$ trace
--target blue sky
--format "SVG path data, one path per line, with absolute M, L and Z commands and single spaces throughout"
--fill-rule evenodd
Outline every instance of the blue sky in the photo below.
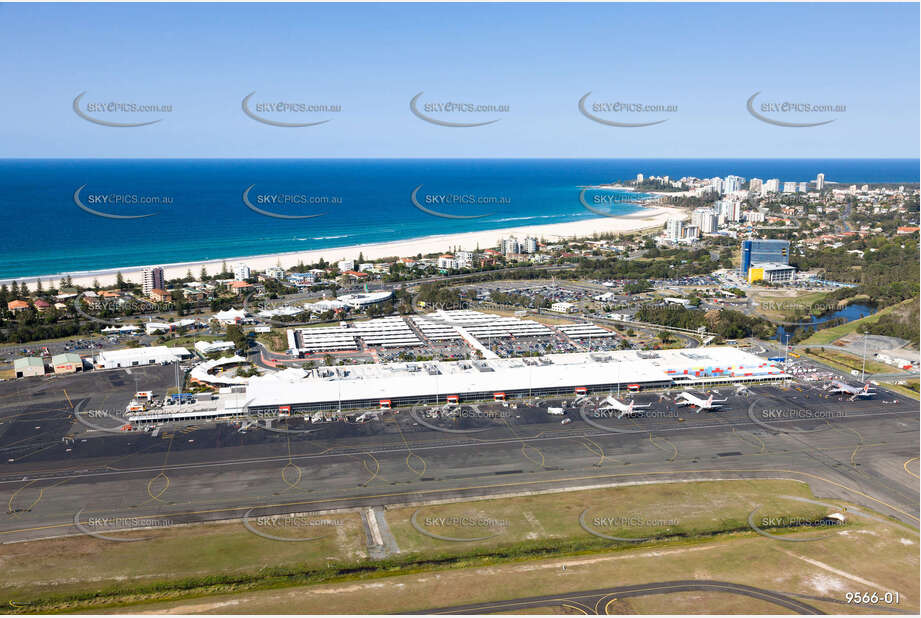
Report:
M 4 4 L 0 6 L 0 67 L 5 91 L 0 100 L 0 157 L 667 157 L 917 157 L 919 153 L 919 4 L 399 4 L 226 4 Z M 241 99 L 255 90 L 257 100 L 341 104 L 338 114 L 271 116 L 290 121 L 334 118 L 330 123 L 306 128 L 279 128 L 259 123 L 242 114 Z M 85 90 L 87 100 L 171 104 L 172 113 L 119 115 L 120 122 L 164 118 L 158 125 L 114 129 L 88 122 L 72 112 L 72 99 Z M 427 100 L 509 105 L 508 113 L 431 115 L 454 121 L 502 119 L 488 127 L 450 128 L 424 122 L 409 112 L 409 99 L 422 90 Z M 798 121 L 836 119 L 823 127 L 783 128 L 754 119 L 746 109 L 746 99 L 761 90 L 757 104 L 786 101 L 846 105 L 844 113 L 774 114 L 776 119 Z M 674 113 L 606 114 L 607 119 L 635 121 L 669 119 L 660 125 L 636 128 L 610 127 L 590 120 L 578 112 L 578 99 L 591 90 L 593 101 L 677 105 Z

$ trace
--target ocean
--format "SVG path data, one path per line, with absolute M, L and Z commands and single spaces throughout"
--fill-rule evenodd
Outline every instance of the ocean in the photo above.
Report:
M 661 159 L 369 160 L 347 159 L 325 160 L 57 160 L 49 160 L 0 160 L 0 207 L 6 218 L 0 238 L 0 279 L 23 278 L 89 271 L 358 245 L 442 234 L 566 222 L 597 217 L 583 202 L 610 215 L 632 214 L 646 195 L 607 191 L 589 191 L 579 199 L 583 187 L 636 178 L 636 174 L 709 177 L 731 175 L 807 182 L 823 172 L 828 183 L 918 182 L 918 159 L 829 160 L 781 159 Z

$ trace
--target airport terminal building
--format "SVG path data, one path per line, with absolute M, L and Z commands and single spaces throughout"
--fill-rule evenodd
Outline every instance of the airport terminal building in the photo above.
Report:
M 738 383 L 771 383 L 789 378 L 780 365 L 731 346 L 654 351 L 631 350 L 558 354 L 541 357 L 323 367 L 310 370 L 291 369 L 250 379 L 246 385 L 233 386 L 212 406 L 194 406 L 181 412 L 161 410 L 129 416 L 129 422 L 142 424 L 157 423 L 173 420 L 196 420 L 286 416 L 308 413 L 408 407 L 417 404 L 437 404 L 482 401 L 500 401 L 537 396 L 561 396 L 636 392 L 648 389 L 678 387 L 697 388 Z
M 303 379 L 288 381 L 275 374 L 251 379 L 247 386 L 243 405 L 249 414 L 266 415 L 375 408 L 399 408 L 421 403 L 461 403 L 466 401 L 503 400 L 533 396 L 572 395 L 686 386 L 695 387 L 732 383 L 772 382 L 788 377 L 778 364 L 732 347 L 712 347 L 655 351 L 620 351 L 547 355 L 543 357 L 363 365 L 343 367 L 324 367 L 310 371 Z

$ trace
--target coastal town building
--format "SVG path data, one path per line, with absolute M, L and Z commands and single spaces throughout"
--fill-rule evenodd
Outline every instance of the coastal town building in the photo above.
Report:
M 251 272 L 250 267 L 243 263 L 239 263 L 234 267 L 233 274 L 235 280 L 242 281 L 248 280 L 251 276 Z
M 143 270 L 142 277 L 142 291 L 145 296 L 149 296 L 151 291 L 154 289 L 165 289 L 166 285 L 165 286 L 164 272 L 162 267 L 148 267 Z

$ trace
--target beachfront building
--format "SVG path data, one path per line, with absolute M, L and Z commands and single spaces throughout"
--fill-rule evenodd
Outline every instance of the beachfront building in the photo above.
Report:
M 143 270 L 142 277 L 142 291 L 145 296 L 149 296 L 153 289 L 164 289 L 166 288 L 163 269 L 160 267 L 148 267 Z
M 698 208 L 693 211 L 691 219 L 692 225 L 697 226 L 701 232 L 706 234 L 715 233 L 718 228 L 718 216 L 716 212 L 708 208 Z
M 266 269 L 265 273 L 267 277 L 268 277 L 280 280 L 285 278 L 285 270 L 278 266 L 274 266 Z
M 12 301 L 8 302 L 7 306 L 9 311 L 15 314 L 27 310 L 29 307 L 29 303 L 22 300 L 17 299 Z
M 821 192 L 824 188 L 825 181 L 825 177 L 824 173 L 819 173 L 816 178 L 815 182 L 816 190 Z
M 763 195 L 770 193 L 778 193 L 780 186 L 780 180 L 775 178 L 767 180 L 763 183 L 762 194 Z
M 666 220 L 666 237 L 668 241 L 675 243 L 679 242 L 683 238 L 684 223 L 683 219 L 671 217 Z
M 244 281 L 250 279 L 251 275 L 251 270 L 248 265 L 242 263 L 238 263 L 234 268 L 233 273 L 235 281 Z

